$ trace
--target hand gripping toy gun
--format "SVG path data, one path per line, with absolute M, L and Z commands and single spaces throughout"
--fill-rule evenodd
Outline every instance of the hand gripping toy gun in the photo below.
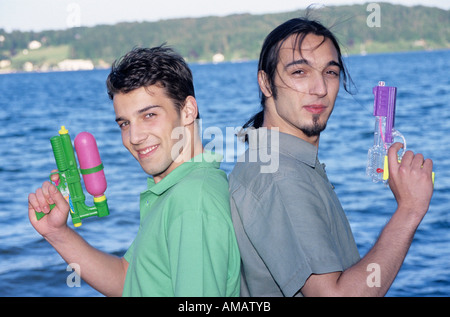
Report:
M 397 88 L 385 86 L 384 82 L 380 80 L 379 85 L 373 88 L 374 100 L 374 114 L 375 118 L 374 141 L 374 146 L 368 150 L 368 162 L 366 172 L 367 175 L 372 178 L 373 182 L 383 181 L 386 185 L 389 178 L 388 160 L 387 153 L 389 148 L 394 142 L 394 137 L 398 137 L 402 139 L 403 146 L 403 150 L 398 157 L 399 162 L 406 150 L 406 141 L 403 135 L 394 128 L 396 100 L 396 94 Z M 432 177 L 434 184 L 434 171 Z
M 59 174 L 59 180 L 56 184 L 58 189 L 69 203 L 72 222 L 75 227 L 81 226 L 81 219 L 93 216 L 97 216 L 101 217 L 109 215 L 109 210 L 106 198 L 104 194 L 107 186 L 102 164 L 95 139 L 89 132 L 82 132 L 78 134 L 74 141 L 75 148 L 80 165 L 80 169 L 78 169 L 76 160 L 70 137 L 66 128 L 62 126 L 58 136 L 54 136 L 50 140 Z M 94 206 L 87 206 L 85 203 L 85 196 L 81 184 L 80 172 L 82 174 L 86 189 L 90 194 L 94 196 Z M 41 212 L 36 212 L 37 219 L 40 220 L 45 214 Z M 50 208 L 54 208 L 54 203 Z

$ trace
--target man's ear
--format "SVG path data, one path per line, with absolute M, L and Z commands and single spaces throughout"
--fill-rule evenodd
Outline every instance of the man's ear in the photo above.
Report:
M 185 99 L 184 106 L 181 110 L 181 117 L 183 125 L 183 126 L 187 126 L 192 124 L 195 120 L 197 117 L 198 113 L 198 109 L 196 100 L 193 96 L 189 96 Z
M 267 75 L 263 70 L 260 70 L 258 73 L 258 83 L 261 90 L 265 97 L 268 98 L 272 96 L 272 92 L 270 88 L 270 85 L 268 80 Z

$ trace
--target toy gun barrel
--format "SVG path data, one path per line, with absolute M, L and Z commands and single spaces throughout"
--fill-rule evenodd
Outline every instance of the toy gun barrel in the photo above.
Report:
M 378 86 L 373 88 L 374 100 L 374 116 L 386 119 L 385 120 L 384 125 L 384 142 L 387 144 L 393 144 L 393 134 L 395 118 L 396 96 L 397 88 L 385 86 L 385 82 L 380 81 Z
M 94 195 L 94 206 L 87 206 L 85 203 L 85 196 L 81 184 L 80 172 L 77 165 L 75 154 L 70 137 L 67 130 L 62 126 L 58 136 L 55 136 L 50 139 L 59 175 L 59 180 L 57 187 L 68 202 L 70 207 L 70 212 L 73 223 L 75 227 L 81 226 L 81 219 L 93 216 L 103 217 L 109 214 L 109 210 L 104 192 L 106 189 L 106 180 L 104 176 L 103 168 L 95 141 L 92 135 L 86 132 L 81 133 L 83 141 L 78 147 L 78 154 L 81 169 L 87 190 L 90 194 Z M 94 152 L 94 158 L 96 162 L 100 161 L 96 166 L 91 166 L 84 168 L 86 164 L 92 163 L 93 159 L 85 158 L 90 152 Z M 36 213 L 37 219 L 41 218 L 46 214 L 40 213 Z M 78 135 L 75 141 L 77 149 L 77 141 Z M 51 209 L 55 206 L 52 204 Z M 86 138 L 86 135 L 91 137 Z

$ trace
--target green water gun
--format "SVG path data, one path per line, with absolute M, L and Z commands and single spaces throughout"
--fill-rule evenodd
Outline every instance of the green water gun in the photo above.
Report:
M 106 191 L 106 180 L 95 139 L 89 132 L 82 132 L 74 139 L 75 148 L 80 164 L 80 170 L 77 166 L 74 149 L 68 131 L 63 125 L 58 135 L 50 139 L 51 144 L 58 171 L 50 175 L 59 174 L 59 180 L 55 183 L 58 189 L 69 204 L 72 221 L 75 227 L 81 226 L 81 220 L 88 217 L 95 216 L 103 217 L 109 215 L 109 210 L 104 192 Z M 86 189 L 90 194 L 94 196 L 94 206 L 87 206 L 85 203 L 85 196 L 81 184 L 80 172 L 82 174 Z M 39 221 L 46 214 L 42 212 L 36 212 L 36 216 Z M 50 210 L 54 208 L 55 204 L 51 204 Z

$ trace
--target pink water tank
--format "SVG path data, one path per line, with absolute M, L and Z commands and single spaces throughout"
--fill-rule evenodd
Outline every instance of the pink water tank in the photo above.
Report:
M 102 163 L 96 141 L 93 135 L 88 132 L 81 132 L 76 137 L 74 141 L 75 148 L 86 189 L 89 193 L 95 197 L 100 197 L 105 193 L 107 185 Z

